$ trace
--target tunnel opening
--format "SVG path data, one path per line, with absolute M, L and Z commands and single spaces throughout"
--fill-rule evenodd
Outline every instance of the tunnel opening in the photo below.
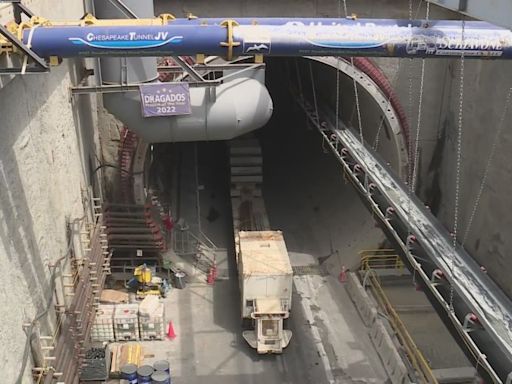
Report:
M 353 79 L 357 81 L 363 136 L 396 171 L 403 179 L 407 175 L 407 127 L 391 104 L 391 98 L 369 76 L 346 60 L 329 58 L 299 59 L 270 59 L 266 68 L 266 83 L 275 104 L 275 112 L 270 122 L 255 133 L 263 149 L 264 165 L 264 196 L 270 212 L 271 226 L 279 228 L 287 224 L 281 221 L 287 211 L 295 222 L 309 228 L 313 248 L 309 249 L 324 261 L 335 255 L 325 266 L 329 269 L 339 269 L 343 263 L 348 268 L 355 268 L 360 262 L 357 250 L 376 248 L 384 243 L 385 238 L 353 189 L 341 175 L 339 165 L 327 150 L 319 134 L 308 125 L 295 103 L 289 83 L 296 83 L 303 93 L 313 94 L 319 105 L 335 111 L 337 101 L 340 122 L 357 130 L 358 122 Z M 199 179 L 199 173 L 208 178 L 210 184 L 226 183 L 224 190 L 219 184 L 214 187 L 228 196 L 229 160 L 224 142 L 170 143 L 146 144 L 140 138 L 135 145 L 130 171 L 120 174 L 128 180 L 121 184 L 125 202 L 145 204 L 155 193 L 166 208 L 172 207 L 170 214 L 177 223 L 197 233 L 201 232 L 201 221 L 215 221 L 222 211 L 214 207 L 200 208 L 203 184 Z M 117 249 L 112 261 L 123 263 L 133 256 L 133 250 Z M 140 260 L 154 264 L 157 260 L 158 250 L 145 249 Z M 286 236 L 291 245 L 301 240 L 300 230 L 289 229 Z M 180 188 L 187 177 L 197 190 Z M 215 167 L 206 171 L 200 169 L 202 164 Z M 224 215 L 229 214 L 225 203 L 221 203 Z M 218 240 L 224 246 L 228 246 L 229 239 Z M 339 262 L 339 254 L 349 258 Z M 211 201 L 220 193 L 212 192 Z M 289 204 L 281 204 L 280 200 Z
M 271 120 L 255 134 L 262 147 L 264 176 L 263 193 L 268 209 L 272 227 L 279 228 L 288 226 L 283 220 L 285 211 L 296 225 L 309 228 L 311 235 L 310 243 L 316 245 L 308 250 L 325 260 L 334 254 L 351 255 L 345 262 L 348 268 L 355 268 L 359 263 L 358 249 L 373 249 L 382 245 L 386 239 L 350 184 L 344 179 L 337 161 L 327 150 L 320 135 L 308 123 L 294 101 L 288 82 L 298 84 L 302 92 L 312 94 L 314 89 L 318 104 L 334 112 L 338 101 L 340 121 L 353 129 L 358 129 L 358 124 L 353 75 L 357 76 L 363 136 L 395 170 L 402 178 L 406 177 L 408 164 L 407 155 L 407 132 L 389 98 L 370 77 L 346 61 L 342 62 L 348 73 L 341 72 L 338 78 L 336 68 L 342 68 L 341 60 L 328 58 L 316 59 L 273 59 L 268 61 L 266 69 L 266 83 L 274 103 L 274 112 Z M 198 172 L 208 176 L 209 184 L 213 183 L 212 172 L 216 174 L 215 179 L 226 183 L 228 189 L 229 160 L 224 142 L 200 142 L 196 143 L 161 143 L 153 145 L 152 155 L 146 158 L 152 162 L 148 189 L 177 188 L 168 199 L 174 201 L 175 210 L 172 215 L 177 220 L 181 219 L 197 231 L 197 208 L 188 213 L 183 211 L 182 200 L 190 197 L 177 186 L 183 174 L 182 168 L 199 166 Z M 218 209 L 208 206 L 200 209 L 201 221 L 208 221 L 219 214 Z M 302 234 L 291 228 L 286 231 L 287 242 L 297 243 L 297 252 L 302 252 L 299 245 Z M 201 167 L 204 163 L 215 168 L 201 172 Z M 331 267 L 340 268 L 339 261 L 333 258 Z M 139 192 L 135 187 L 134 194 L 141 194 L 139 185 Z M 203 182 L 199 182 L 198 188 L 204 188 Z M 165 165 L 171 164 L 171 172 Z M 339 97 L 336 89 L 339 85 Z

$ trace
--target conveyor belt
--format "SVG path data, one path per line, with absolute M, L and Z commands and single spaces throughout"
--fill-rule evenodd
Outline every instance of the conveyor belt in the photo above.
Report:
M 303 108 L 312 124 L 316 127 L 324 137 L 368 207 L 383 224 L 383 228 L 393 242 L 401 248 L 404 258 L 422 279 L 428 288 L 427 295 L 435 301 L 434 306 L 453 326 L 466 347 L 466 351 L 478 364 L 481 372 L 496 383 L 510 383 L 512 376 L 512 302 L 461 246 L 454 247 L 449 233 L 424 205 L 419 199 L 409 193 L 407 187 L 379 157 L 360 142 L 348 128 L 336 130 L 331 122 L 336 121 L 330 112 L 323 110 L 316 112 L 310 103 L 294 93 L 298 103 Z M 432 283 L 431 275 L 435 269 L 440 269 L 445 277 L 444 281 Z M 470 327 L 464 324 L 467 314 L 476 314 L 477 323 Z

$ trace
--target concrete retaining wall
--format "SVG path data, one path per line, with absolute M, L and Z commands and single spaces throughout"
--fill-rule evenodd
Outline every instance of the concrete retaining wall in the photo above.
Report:
M 67 253 L 66 223 L 84 215 L 82 190 L 91 182 L 89 178 L 95 166 L 94 155 L 90 156 L 94 142 L 94 118 L 91 113 L 91 98 L 87 96 L 71 103 L 69 89 L 75 78 L 78 62 L 66 60 L 61 66 L 53 68 L 50 74 L 19 76 L 13 78 L 3 77 L 0 81 L 0 270 L 5 272 L 0 280 L 0 316 L 2 323 L 0 330 L 0 358 L 2 369 L 1 383 L 14 383 L 21 371 L 26 341 L 23 324 L 32 320 L 45 306 L 51 286 L 49 280 L 50 265 Z M 80 18 L 83 14 L 83 2 L 63 0 L 30 0 L 23 2 L 39 15 L 50 18 Z M 55 328 L 55 319 L 51 310 L 49 315 L 42 318 L 38 323 L 42 335 L 49 335 Z M 28 352 L 28 362 L 21 383 L 31 383 L 31 356 Z M 9 20 L 8 9 L 3 3 L 0 7 L 0 22 Z M 56 285 L 63 283 L 59 277 Z
M 373 324 L 370 333 L 370 337 L 383 363 L 385 369 L 392 383 L 393 384 L 403 384 L 409 382 L 408 371 L 391 338 L 386 328 L 380 319 L 377 319 Z
M 376 306 L 371 300 L 359 280 L 355 273 L 348 273 L 346 288 L 360 315 L 365 325 L 370 328 L 369 334 L 378 354 L 382 361 L 387 374 L 393 384 L 403 384 L 409 382 L 408 375 L 408 371 L 394 344 L 392 339 L 382 321 L 378 318 L 378 314 Z
M 370 299 L 355 273 L 351 272 L 347 274 L 347 281 L 346 288 L 360 315 L 364 323 L 367 327 L 371 327 L 375 321 L 377 317 L 377 310 L 374 304 Z

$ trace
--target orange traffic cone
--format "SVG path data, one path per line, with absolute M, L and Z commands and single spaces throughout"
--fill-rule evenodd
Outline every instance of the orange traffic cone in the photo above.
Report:
M 167 337 L 171 339 L 175 339 L 176 338 L 176 334 L 174 329 L 172 321 L 169 321 L 167 331 Z
M 347 280 L 347 270 L 345 266 L 343 265 L 341 269 L 341 271 L 339 275 L 339 280 L 341 283 L 345 283 Z

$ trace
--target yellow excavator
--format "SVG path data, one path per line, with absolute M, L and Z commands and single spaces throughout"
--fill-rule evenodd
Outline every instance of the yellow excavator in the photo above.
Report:
M 155 295 L 165 297 L 169 289 L 169 285 L 166 280 L 156 276 L 153 276 L 153 273 L 150 267 L 145 264 L 135 267 L 133 275 L 135 276 L 128 283 L 129 286 L 136 289 L 137 298 L 143 298 L 148 295 Z

